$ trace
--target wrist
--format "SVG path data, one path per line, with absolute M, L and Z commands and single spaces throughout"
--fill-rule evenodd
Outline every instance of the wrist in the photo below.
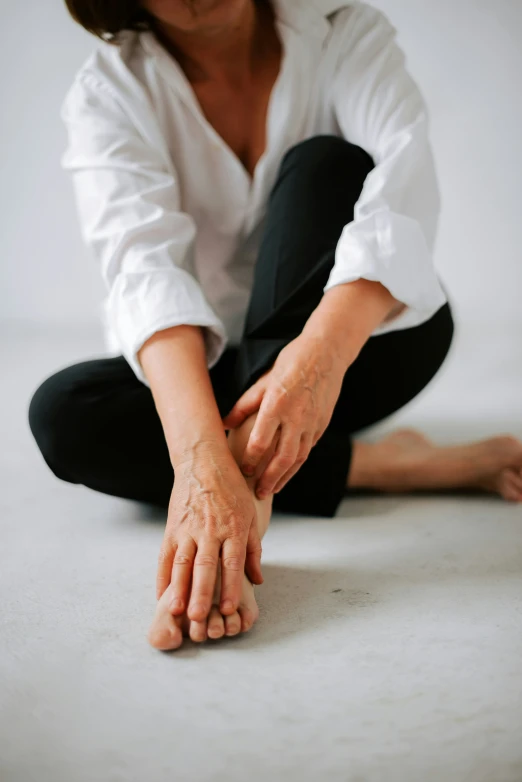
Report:
M 228 444 L 226 435 L 223 431 L 223 438 L 200 438 L 194 439 L 181 445 L 178 443 L 176 449 L 170 453 L 172 466 L 174 470 L 192 466 L 195 464 L 204 464 L 210 467 L 218 465 L 229 465 L 232 463 L 237 466 Z
M 331 366 L 332 361 L 339 369 L 344 374 L 348 368 L 356 359 L 366 339 L 354 329 L 345 328 L 341 330 L 332 326 L 323 320 L 310 318 L 301 335 L 306 344 L 306 352 L 314 349 L 326 359 Z
M 400 304 L 383 285 L 377 282 L 361 279 L 349 283 L 339 284 L 325 292 L 317 308 L 313 311 L 306 324 L 303 333 L 321 339 L 326 348 L 338 355 L 346 370 L 357 357 L 362 348 L 378 325 L 388 319 Z

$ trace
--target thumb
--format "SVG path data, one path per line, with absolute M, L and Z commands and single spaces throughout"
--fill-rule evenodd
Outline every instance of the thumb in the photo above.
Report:
M 265 391 L 266 382 L 257 381 L 254 385 L 249 388 L 235 404 L 229 413 L 223 419 L 223 423 L 226 428 L 234 429 L 242 424 L 246 418 L 259 410 Z

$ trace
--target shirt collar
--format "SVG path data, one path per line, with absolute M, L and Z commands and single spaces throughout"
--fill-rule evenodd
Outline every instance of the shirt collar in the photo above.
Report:
M 272 0 L 276 16 L 281 21 L 303 35 L 324 40 L 330 30 L 328 18 L 334 12 L 353 3 L 336 0 Z
M 303 35 L 324 40 L 331 28 L 327 18 L 334 12 L 353 3 L 336 0 L 271 0 L 273 5 L 276 17 L 279 22 L 292 28 L 297 32 Z M 157 56 L 164 49 L 150 30 L 139 34 L 144 49 L 153 56 Z
M 300 36 L 307 38 L 312 44 L 321 46 L 331 29 L 328 16 L 343 7 L 353 4 L 349 2 L 339 2 L 339 0 L 271 0 L 273 5 L 277 23 L 289 28 Z M 194 104 L 194 96 L 190 88 L 181 68 L 172 56 L 164 48 L 152 31 L 146 31 L 139 33 L 133 32 L 131 37 L 135 40 L 137 36 L 141 45 L 146 53 L 155 59 L 158 66 L 168 80 L 189 103 Z

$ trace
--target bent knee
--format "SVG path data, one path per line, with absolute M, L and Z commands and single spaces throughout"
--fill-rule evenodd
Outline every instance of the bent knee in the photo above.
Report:
M 342 170 L 345 164 L 350 166 L 352 172 L 354 167 L 366 175 L 374 168 L 374 162 L 371 156 L 361 147 L 348 141 L 340 136 L 324 134 L 313 136 L 298 143 L 288 150 L 283 159 L 283 165 L 290 165 L 298 161 L 301 167 L 304 162 L 314 168 L 319 165 L 323 166 L 331 163 L 335 166 L 341 166 Z
M 56 476 L 64 480 L 75 482 L 70 471 L 74 455 L 79 410 L 73 394 L 78 387 L 74 380 L 73 367 L 68 367 L 50 376 L 37 387 L 30 400 L 28 408 L 28 419 L 30 430 L 45 461 Z

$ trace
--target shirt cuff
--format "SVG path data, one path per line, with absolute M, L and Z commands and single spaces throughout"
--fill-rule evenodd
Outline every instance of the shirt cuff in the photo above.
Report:
M 225 350 L 228 339 L 225 327 L 206 299 L 198 282 L 185 270 L 178 268 L 171 270 L 164 270 L 153 273 L 126 273 L 118 276 L 110 292 L 106 306 L 107 319 L 118 340 L 122 353 L 137 377 L 143 384 L 150 388 L 137 354 L 146 341 L 156 332 L 178 325 L 192 325 L 203 327 L 207 366 L 209 370 L 215 365 Z
M 427 244 L 419 224 L 414 220 L 405 216 L 388 212 L 385 216 L 374 215 L 358 222 L 348 224 L 344 229 L 336 249 L 335 262 L 323 292 L 336 285 L 357 280 L 362 278 L 380 282 L 399 301 L 406 305 L 406 309 L 392 319 L 376 327 L 371 334 L 375 335 L 406 327 L 412 323 L 431 316 L 446 303 L 447 298 L 436 273 Z

